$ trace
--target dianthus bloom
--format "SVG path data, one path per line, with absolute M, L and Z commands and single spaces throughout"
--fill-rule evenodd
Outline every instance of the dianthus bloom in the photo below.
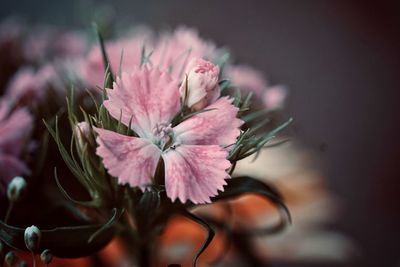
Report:
M 233 66 L 229 65 L 226 69 L 226 74 L 227 78 L 231 80 L 234 85 L 245 92 L 253 92 L 256 97 L 260 99 L 265 108 L 269 110 L 275 110 L 282 107 L 286 98 L 287 94 L 287 90 L 285 86 L 279 85 L 269 86 L 264 76 L 261 72 L 257 70 L 252 67 L 244 65 L 235 65 Z
M 7 185 L 10 180 L 17 175 L 28 174 L 29 170 L 25 163 L 20 159 L 20 155 L 32 129 L 32 117 L 28 111 L 24 109 L 19 109 L 11 112 L 10 107 L 6 101 L 0 99 L 0 194 L 4 194 Z
M 152 54 L 151 59 L 152 65 L 160 67 L 163 71 L 168 71 L 173 75 L 177 77 L 187 70 L 191 58 L 204 58 L 208 60 L 212 60 L 216 58 L 218 54 L 215 44 L 210 41 L 202 39 L 199 34 L 195 29 L 182 26 L 180 26 L 173 33 L 165 32 L 162 34 L 155 45 L 154 53 Z
M 44 101 L 51 91 L 56 95 L 63 93 L 63 84 L 54 65 L 50 64 L 46 64 L 36 71 L 30 67 L 23 68 L 14 75 L 7 87 L 5 97 L 14 103 L 32 105 L 45 102 Z
M 138 32 L 134 33 L 131 37 L 114 41 L 106 42 L 105 47 L 112 72 L 117 72 L 120 68 L 127 72 L 131 72 L 135 66 L 139 66 L 141 63 L 141 55 L 143 47 L 148 51 L 152 51 L 152 32 L 145 29 L 140 29 Z M 84 82 L 90 86 L 102 86 L 104 79 L 104 65 L 102 52 L 99 45 L 93 47 L 85 59 L 83 59 L 80 65 L 80 74 Z
M 131 121 L 131 128 L 139 137 L 126 136 L 108 130 L 96 128 L 98 147 L 97 151 L 109 173 L 118 178 L 119 183 L 142 187 L 152 183 L 161 157 L 164 163 L 165 173 L 165 187 L 167 196 L 174 202 L 177 198 L 183 203 L 189 200 L 195 203 L 202 203 L 211 202 L 210 197 L 217 195 L 218 190 L 222 190 L 229 176 L 227 172 L 231 165 L 227 158 L 229 151 L 223 147 L 234 143 L 240 132 L 239 128 L 243 122 L 236 117 L 238 109 L 232 105 L 232 100 L 227 97 L 221 97 L 206 107 L 207 111 L 192 116 L 176 125 L 171 124 L 173 119 L 181 110 L 181 102 L 179 90 L 179 82 L 167 73 L 155 68 L 145 66 L 141 69 L 135 68 L 130 74 L 124 73 L 116 81 L 113 86 L 113 90 L 107 89 L 108 99 L 103 104 L 112 116 L 128 126 Z
M 187 69 L 189 61 L 193 57 L 211 60 L 217 58 L 217 48 L 212 42 L 203 40 L 195 29 L 180 27 L 173 32 L 163 32 L 157 39 L 150 30 L 141 28 L 137 29 L 130 37 L 114 41 L 106 42 L 105 47 L 109 62 L 114 73 L 117 73 L 119 67 L 126 72 L 131 72 L 135 67 L 144 63 L 153 67 L 158 67 L 163 71 L 167 71 L 178 79 Z M 94 46 L 90 51 L 86 58 L 82 60 L 79 74 L 85 83 L 91 86 L 99 86 L 103 85 L 104 75 L 104 69 L 103 58 L 100 46 Z M 142 56 L 147 57 L 144 62 Z M 121 63 L 121 54 L 123 54 L 122 59 Z

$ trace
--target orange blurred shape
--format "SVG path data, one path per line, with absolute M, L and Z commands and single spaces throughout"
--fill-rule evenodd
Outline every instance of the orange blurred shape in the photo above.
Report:
M 166 230 L 160 238 L 159 241 L 158 261 L 157 266 L 166 266 L 169 264 L 179 264 L 183 267 L 190 266 L 192 265 L 192 261 L 196 253 L 206 239 L 207 237 L 207 232 L 203 227 L 196 223 L 185 218 L 179 217 L 174 217 L 167 225 Z M 200 257 L 198 261 L 198 266 L 203 266 L 218 257 L 224 246 L 224 238 L 222 233 L 216 233 L 215 237 L 210 245 Z

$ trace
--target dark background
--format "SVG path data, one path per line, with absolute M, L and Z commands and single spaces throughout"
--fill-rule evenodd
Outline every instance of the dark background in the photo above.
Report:
M 183 24 L 198 28 L 203 36 L 213 39 L 220 45 L 228 45 L 235 54 L 237 61 L 251 64 L 265 71 L 272 82 L 286 84 L 291 89 L 286 114 L 295 118 L 293 132 L 321 161 L 331 189 L 343 199 L 344 211 L 333 227 L 346 233 L 358 243 L 363 259 L 356 266 L 400 266 L 400 216 L 399 211 L 400 191 L 400 137 L 396 127 L 400 121 L 398 116 L 400 79 L 400 2 L 378 1 L 371 3 L 364 1 L 149 1 L 129 1 L 117 0 L 109 3 L 114 9 L 113 13 L 121 22 L 144 23 L 159 29 Z M 90 21 L 85 21 L 85 13 L 90 14 L 91 10 L 79 10 L 83 2 L 78 0 L 62 1 L 0 1 L 0 16 L 4 18 L 16 13 L 31 21 L 73 27 L 88 26 Z M 93 2 L 96 7 L 105 2 Z

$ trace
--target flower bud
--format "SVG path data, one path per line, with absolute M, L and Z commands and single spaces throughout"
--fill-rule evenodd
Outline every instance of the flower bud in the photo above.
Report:
M 7 192 L 7 196 L 10 202 L 14 202 L 19 200 L 23 195 L 26 189 L 27 185 L 27 184 L 24 178 L 19 176 L 15 176 L 11 181 L 8 186 Z
M 202 109 L 216 100 L 220 95 L 219 86 L 218 88 L 219 71 L 220 73 L 219 67 L 210 62 L 203 59 L 197 58 L 193 58 L 188 65 L 186 76 L 180 88 L 180 92 L 181 96 L 185 101 L 186 105 L 194 111 L 197 111 Z
M 41 253 L 40 258 L 43 263 L 47 265 L 50 264 L 53 258 L 53 256 L 49 249 L 46 249 Z
M 15 253 L 14 251 L 10 251 L 6 254 L 5 258 L 5 261 L 8 266 L 12 266 L 17 263 L 18 259 L 18 257 Z
M 78 145 L 82 148 L 85 144 L 94 145 L 94 142 L 93 137 L 91 133 L 91 128 L 88 122 L 84 121 L 83 121 L 76 124 L 74 129 L 74 133 L 77 139 Z
M 37 250 L 39 247 L 41 237 L 41 233 L 39 229 L 35 226 L 33 225 L 31 226 L 26 228 L 24 234 L 24 238 L 26 247 L 31 251 Z

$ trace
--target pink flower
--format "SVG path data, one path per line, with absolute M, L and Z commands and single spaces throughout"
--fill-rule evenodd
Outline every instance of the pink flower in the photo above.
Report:
M 147 29 L 140 28 L 136 30 L 131 37 L 111 42 L 106 43 L 106 52 L 113 72 L 117 74 L 120 65 L 121 53 L 124 50 L 123 60 L 121 66 L 123 72 L 130 72 L 136 67 L 140 66 L 142 57 L 142 48 L 145 47 L 145 56 L 148 56 L 146 64 L 152 67 L 157 67 L 164 71 L 167 71 L 176 78 L 180 78 L 187 70 L 187 65 L 191 58 L 199 58 L 214 59 L 217 55 L 217 50 L 214 44 L 200 38 L 196 30 L 184 27 L 180 27 L 172 33 L 165 32 L 157 39 L 155 39 L 152 32 Z M 80 74 L 84 82 L 91 86 L 102 86 L 104 78 L 104 68 L 102 54 L 99 46 L 95 46 L 90 51 L 87 57 L 82 60 L 80 68 Z
M 183 99 L 185 99 L 187 106 L 193 110 L 197 111 L 202 109 L 209 104 L 213 103 L 220 95 L 218 84 L 219 74 L 219 67 L 206 60 L 198 58 L 193 58 L 188 65 L 188 72 L 180 88 L 180 93 Z
M 62 82 L 59 77 L 55 68 L 53 65 L 48 64 L 42 67 L 36 72 L 31 67 L 26 67 L 17 72 L 12 79 L 8 85 L 6 91 L 6 97 L 14 103 L 21 103 L 30 105 L 39 103 L 44 101 L 50 90 L 53 90 L 57 95 L 63 92 L 64 87 Z
M 113 72 L 117 74 L 120 66 L 123 72 L 131 72 L 136 67 L 141 65 L 141 58 L 142 48 L 145 47 L 148 54 L 152 49 L 152 33 L 149 31 L 141 30 L 129 38 L 106 43 L 105 45 L 108 58 Z M 91 49 L 87 57 L 81 61 L 80 73 L 84 82 L 85 82 L 90 86 L 103 86 L 104 74 L 105 73 L 102 53 L 99 44 Z M 121 55 L 123 52 L 122 63 L 121 60 Z
M 227 76 L 231 81 L 233 85 L 239 88 L 245 92 L 249 92 L 251 91 L 257 96 L 261 96 L 263 91 L 267 88 L 267 82 L 262 73 L 259 71 L 249 66 L 245 65 L 236 65 L 234 66 L 227 66 L 225 70 Z
M 239 128 L 243 122 L 235 117 L 239 110 L 231 104 L 231 100 L 226 97 L 219 99 L 208 107 L 213 110 L 197 114 L 175 126 L 171 125 L 172 119 L 180 112 L 181 107 L 178 81 L 174 79 L 167 73 L 146 66 L 141 69 L 137 68 L 133 70 L 131 74 L 123 73 L 121 78 L 117 78 L 113 90 L 107 89 L 109 99 L 103 103 L 113 118 L 120 119 L 127 127 L 131 120 L 131 127 L 139 137 L 125 136 L 108 130 L 96 128 L 98 145 L 97 153 L 103 160 L 104 165 L 112 176 L 118 177 L 119 183 L 142 187 L 152 183 L 160 158 L 164 161 L 165 171 L 165 187 L 167 195 L 173 202 L 177 199 L 184 203 L 189 200 L 195 203 L 201 203 L 210 202 L 210 197 L 215 196 L 226 184 L 225 179 L 230 177 L 226 171 L 231 165 L 227 159 L 228 151 L 223 146 L 234 143 L 240 132 Z
M 270 110 L 275 110 L 281 108 L 283 105 L 287 95 L 287 88 L 283 86 L 279 85 L 274 85 L 276 86 L 271 86 L 266 89 L 263 94 L 263 102 L 266 108 Z
M 25 163 L 19 158 L 29 136 L 33 126 L 33 119 L 26 109 L 18 109 L 12 112 L 9 105 L 3 98 L 0 102 L 0 194 L 4 194 L 8 183 L 15 176 L 29 173 L 29 170 Z
M 261 99 L 262 103 L 266 109 L 270 110 L 274 110 L 282 107 L 287 95 L 287 91 L 286 87 L 280 85 L 270 86 L 269 87 L 268 83 L 261 72 L 249 66 L 243 65 L 238 65 L 234 66 L 228 66 L 226 69 L 226 76 L 231 80 L 232 84 L 245 92 L 249 92 L 252 91 L 256 97 Z
M 204 58 L 208 60 L 216 59 L 217 54 L 217 49 L 214 43 L 203 39 L 200 37 L 198 32 L 195 29 L 182 26 L 176 29 L 173 33 L 163 33 L 155 46 L 154 52 L 151 58 L 152 66 L 159 66 L 163 71 L 168 71 L 173 75 L 180 78 L 180 77 L 187 69 L 187 65 L 190 61 L 191 58 Z

